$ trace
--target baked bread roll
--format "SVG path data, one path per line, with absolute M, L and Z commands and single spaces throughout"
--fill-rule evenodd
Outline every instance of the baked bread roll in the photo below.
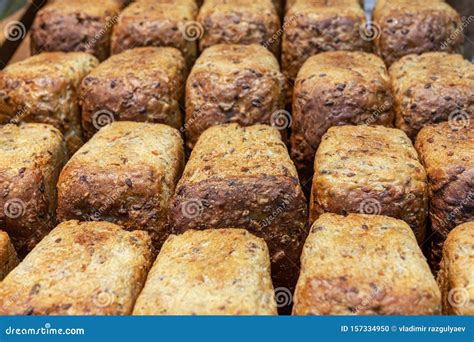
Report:
M 180 102 L 184 96 L 184 85 L 186 77 L 186 69 L 185 62 L 180 52 L 174 48 L 163 48 L 145 47 L 125 51 L 117 55 L 113 55 L 90 73 L 82 82 L 79 93 L 82 116 L 82 122 L 86 137 L 90 138 L 97 130 L 113 121 L 142 121 L 158 123 L 163 123 L 176 128 L 180 128 L 182 124 L 182 114 L 180 108 Z
M 351 214 L 345 217 L 333 214 L 323 214 L 312 226 L 305 243 L 301 257 L 301 270 L 294 298 L 293 314 L 298 315 L 433 315 L 441 314 L 441 298 L 439 289 L 426 261 L 409 226 L 403 221 L 384 216 Z
M 30 123 L 18 126 L 11 124 L 0 127 L 0 209 L 0 227 L 7 232 L 11 239 L 13 244 L 20 256 L 26 255 L 55 225 L 55 213 L 57 201 L 56 183 L 61 169 L 66 160 L 66 148 L 61 133 L 51 125 Z
M 117 225 L 106 222 L 80 222 L 73 220 L 62 223 L 49 233 L 20 264 L 0 283 L 0 315 L 122 315 L 131 314 L 134 303 L 143 285 L 152 262 L 151 244 L 148 235 L 142 231 L 127 232 Z
M 243 229 L 211 229 L 203 231 L 190 230 L 181 235 L 171 235 L 165 243 L 149 274 L 143 290 L 137 300 L 133 313 L 137 315 L 276 315 L 277 313 L 270 273 L 270 262 L 268 249 L 263 239 L 258 238 Z
M 116 223 L 127 230 L 147 230 L 155 245 L 159 245 L 166 235 L 167 218 L 169 203 L 182 170 L 184 162 L 183 143 L 178 131 L 166 125 L 129 122 L 115 122 L 103 128 L 72 157 L 61 172 L 58 183 L 58 207 L 57 212 L 59 220 L 78 219 L 83 221 L 102 220 Z
M 279 114 L 284 105 L 284 79 L 280 71 L 278 62 L 274 56 L 263 47 L 255 44 L 249 45 L 230 45 L 218 44 L 204 50 L 191 71 L 186 84 L 186 128 L 187 145 L 192 148 L 203 131 L 213 125 L 232 122 L 247 126 L 258 123 L 278 124 Z
M 7 233 L 3 231 L 0 231 L 0 281 L 2 281 L 9 272 L 15 267 L 16 267 L 19 261 L 15 250 L 13 246 Z

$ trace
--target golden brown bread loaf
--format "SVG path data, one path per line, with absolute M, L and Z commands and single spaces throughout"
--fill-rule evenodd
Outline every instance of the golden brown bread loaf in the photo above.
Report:
M 189 67 L 191 67 L 197 56 L 197 43 L 202 31 L 195 20 L 197 15 L 198 9 L 195 0 L 157 0 L 153 1 L 137 1 L 133 3 L 121 12 L 113 29 L 111 41 L 111 50 L 112 54 L 116 54 L 128 49 L 145 46 L 159 46 L 174 47 L 180 50 L 185 58 Z
M 77 51 L 81 51 L 89 53 L 95 56 L 100 60 L 104 60 L 109 56 L 110 46 L 110 37 L 113 25 L 117 22 L 118 15 L 127 1 L 123 0 L 103 0 L 99 2 L 95 0 L 57 0 L 49 1 L 47 5 L 38 11 L 31 29 L 31 54 L 35 54 L 43 51 L 62 51 L 66 52 Z
M 181 235 L 171 235 L 164 244 L 149 274 L 143 290 L 138 298 L 133 311 L 134 315 L 273 315 L 277 313 L 270 273 L 270 262 L 268 249 L 263 239 L 258 238 L 243 229 L 211 229 L 203 231 L 190 230 Z
M 419 54 L 424 52 L 433 51 L 459 52 L 464 40 L 464 36 L 460 30 L 461 19 L 458 13 L 443 0 L 425 0 L 421 1 L 403 0 L 377 0 L 372 14 L 374 29 L 374 41 L 377 53 L 383 58 L 388 66 L 403 56 L 410 54 Z
M 7 274 L 15 267 L 16 267 L 19 261 L 15 250 L 13 246 L 7 233 L 3 231 L 0 231 L 0 283 L 4 279 Z
M 414 140 L 418 132 L 423 126 L 442 121 L 473 118 L 474 114 L 474 66 L 468 60 L 464 60 L 462 55 L 449 54 L 441 52 L 433 52 L 420 55 L 413 55 L 405 56 L 390 67 L 389 71 L 394 92 L 396 117 L 395 123 L 397 127 L 405 131 L 410 138 Z
M 185 62 L 180 52 L 174 48 L 166 48 L 144 47 L 125 51 L 117 55 L 112 56 L 101 64 L 83 79 L 79 94 L 82 113 L 82 122 L 86 137 L 90 137 L 99 129 L 112 121 L 141 121 L 163 123 L 179 129 L 182 124 L 182 115 L 179 104 L 184 95 L 184 87 L 186 76 L 186 69 Z
M 474 256 L 474 220 L 460 225 L 453 229 L 449 234 L 445 242 L 443 249 L 443 253 L 440 270 L 438 274 L 438 281 L 442 294 L 443 314 L 450 315 L 474 315 L 474 264 L 473 260 Z
M 442 246 L 449 232 L 455 227 L 465 222 L 474 221 L 474 136 L 474 125 L 466 119 L 464 128 L 461 121 L 450 121 L 431 126 L 427 126 L 419 132 L 415 146 L 428 175 L 430 202 L 430 215 L 434 237 L 429 259 L 435 270 L 441 258 Z
M 311 56 L 324 51 L 344 50 L 355 51 L 371 51 L 371 43 L 359 32 L 366 22 L 364 12 L 357 0 L 294 0 L 287 9 L 283 26 L 282 51 L 281 60 L 283 72 L 288 81 L 287 92 L 287 104 L 291 103 L 292 90 L 298 71 L 306 60 Z
M 66 148 L 61 133 L 55 128 L 49 125 L 31 123 L 18 126 L 11 124 L 0 127 L 0 209 L 0 227 L 8 233 L 18 253 L 23 256 L 35 246 L 55 225 L 55 214 L 57 199 L 56 185 L 60 171 L 66 160 Z
M 324 136 L 316 155 L 314 166 L 314 173 L 310 205 L 310 222 L 314 222 L 323 212 L 330 212 L 342 215 L 349 213 L 384 215 L 403 220 L 408 223 L 414 232 L 419 242 L 424 242 L 426 218 L 428 214 L 428 188 L 425 170 L 419 161 L 417 153 L 410 140 L 401 130 L 379 126 L 338 126 L 330 128 Z
M 65 53 L 61 52 L 45 52 L 8 66 L 0 72 L 0 124 L 17 123 L 22 121 L 31 122 L 40 122 L 50 124 L 57 128 L 64 134 L 69 152 L 72 153 L 80 147 L 83 142 L 78 103 L 77 90 L 83 77 L 91 71 L 98 63 L 96 58 L 86 53 L 80 52 Z
M 188 229 L 199 229 L 229 227 L 241 227 L 266 240 L 271 254 L 273 279 L 276 287 L 282 286 L 292 289 L 296 280 L 298 269 L 298 260 L 303 241 L 307 233 L 306 216 L 307 209 L 304 195 L 299 184 L 297 172 L 282 141 L 278 130 L 265 125 L 256 125 L 242 128 L 235 124 L 210 127 L 202 134 L 193 150 L 182 177 L 177 186 L 170 210 L 170 222 L 175 233 L 180 233 Z
M 177 130 L 166 125 L 129 122 L 115 122 L 103 128 L 72 157 L 61 172 L 58 183 L 58 220 L 78 219 L 83 221 L 100 220 L 115 222 L 127 230 L 147 230 L 153 242 L 158 245 L 166 234 L 167 216 L 170 201 L 184 164 L 183 142 Z
M 206 0 L 200 9 L 197 19 L 203 30 L 203 35 L 199 42 L 199 46 L 201 51 L 215 44 L 262 44 L 277 56 L 279 56 L 280 46 L 280 36 L 276 33 L 281 29 L 279 16 L 276 9 L 271 0 Z
M 258 123 L 270 124 L 277 111 L 284 107 L 284 79 L 277 60 L 270 52 L 263 47 L 255 44 L 249 45 L 230 45 L 218 44 L 204 50 L 191 71 L 186 84 L 186 127 L 187 145 L 192 148 L 203 131 L 209 127 L 217 124 L 233 122 L 246 126 Z
M 134 303 L 143 285 L 152 262 L 152 256 L 150 239 L 146 233 L 141 231 L 127 232 L 117 225 L 106 222 L 80 222 L 73 220 L 62 223 L 49 233 L 35 248 L 0 284 L 0 315 L 118 315 L 131 314 Z
M 430 315 L 441 313 L 441 298 L 439 289 L 434 278 L 411 230 L 405 222 L 387 216 L 351 214 L 345 217 L 333 214 L 323 214 L 312 226 L 301 255 L 301 270 L 294 298 L 293 315 Z
M 314 155 L 324 133 L 332 126 L 343 125 L 373 124 L 377 125 L 392 126 L 394 116 L 390 80 L 383 61 L 375 55 L 363 52 L 333 51 L 318 54 L 309 58 L 303 65 L 298 74 L 294 90 L 293 105 L 293 117 L 291 143 L 292 147 L 292 157 L 302 177 L 303 182 L 312 175 Z

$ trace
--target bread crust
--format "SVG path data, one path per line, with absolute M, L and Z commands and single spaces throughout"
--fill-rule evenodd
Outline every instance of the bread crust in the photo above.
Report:
M 127 230 L 147 230 L 156 246 L 166 237 L 167 216 L 169 204 L 184 164 L 183 142 L 177 130 L 165 125 L 129 122 L 115 122 L 101 130 L 70 159 L 62 171 L 58 183 L 58 205 L 57 214 L 59 220 L 78 219 L 83 221 L 96 220 L 115 222 Z
M 19 262 L 16 252 L 13 246 L 7 233 L 3 231 L 0 231 L 0 281 L 2 281 L 9 272 L 15 267 L 16 267 Z
M 55 225 L 55 211 L 57 199 L 56 185 L 59 173 L 66 159 L 66 148 L 61 133 L 51 125 L 30 123 L 18 126 L 11 124 L 0 127 L 0 184 L 1 188 L 0 199 L 0 227 L 8 233 L 18 253 L 22 256 L 26 255 Z
M 61 52 L 44 52 L 8 66 L 0 72 L 0 124 L 24 122 L 39 122 L 53 125 L 62 132 L 66 140 L 68 149 L 71 154 L 83 144 L 82 130 L 80 122 L 80 114 L 77 91 L 83 77 L 98 65 L 98 59 L 86 53 L 78 52 L 65 53 Z
M 474 315 L 474 264 L 472 261 L 474 254 L 474 220 L 460 225 L 453 229 L 449 234 L 444 244 L 440 271 L 438 274 L 438 281 L 442 294 L 443 314 L 448 315 Z
M 83 79 L 79 93 L 80 104 L 82 111 L 82 121 L 85 135 L 88 139 L 102 126 L 101 117 L 107 124 L 111 121 L 139 121 L 163 123 L 178 129 L 182 124 L 182 114 L 180 108 L 180 102 L 184 96 L 184 85 L 186 77 L 186 64 L 178 49 L 165 47 L 160 48 L 150 47 L 144 47 L 125 51 L 117 55 L 112 56 L 101 64 Z
M 0 284 L 0 314 L 5 315 L 120 315 L 131 314 L 134 303 L 143 285 L 152 262 L 152 252 L 150 239 L 146 233 L 141 231 L 127 232 L 117 225 L 106 222 L 80 222 L 73 220 L 62 223 L 49 233 L 36 247 Z
M 188 67 L 191 67 L 197 56 L 197 41 L 200 33 L 200 28 L 196 26 L 195 22 L 198 10 L 195 0 L 161 0 L 152 2 L 144 1 L 135 2 L 122 11 L 113 30 L 111 41 L 111 50 L 112 54 L 116 54 L 128 49 L 147 46 L 164 47 L 173 47 L 179 49 L 186 60 Z
M 394 118 L 393 105 L 393 98 L 388 73 L 382 60 L 375 55 L 363 52 L 333 51 L 318 54 L 309 58 L 300 70 L 295 83 L 292 115 L 293 119 L 291 142 L 292 147 L 291 151 L 293 159 L 304 180 L 312 175 L 314 156 L 322 136 L 331 126 L 346 125 L 372 124 L 392 127 Z
M 296 280 L 299 255 L 303 241 L 307 233 L 305 197 L 299 184 L 297 173 L 277 130 L 265 125 L 256 125 L 242 128 L 235 124 L 210 127 L 200 137 L 187 164 L 182 177 L 177 186 L 170 210 L 170 221 L 174 233 L 180 233 L 190 228 L 199 229 L 229 227 L 241 227 L 266 240 L 271 254 L 273 279 L 276 287 L 283 286 L 292 289 Z
M 449 53 L 459 53 L 464 39 L 463 34 L 458 32 L 461 21 L 459 14 L 443 0 L 426 0 L 422 1 L 400 0 L 377 0 L 372 15 L 376 31 L 374 43 L 378 55 L 382 57 L 388 66 L 395 61 L 408 54 L 418 54 L 430 51 L 445 51 Z
M 364 12 L 357 0 L 314 0 L 310 1 L 300 0 L 294 0 L 287 9 L 283 26 L 282 50 L 281 63 L 283 72 L 288 81 L 287 92 L 287 104 L 291 104 L 293 87 L 298 71 L 309 57 L 324 51 L 344 50 L 349 51 L 371 51 L 371 42 L 363 39 L 359 29 L 366 24 Z
M 443 121 L 447 121 L 456 116 L 464 116 L 473 119 L 474 115 L 474 66 L 461 55 L 450 54 L 442 52 L 432 52 L 419 55 L 413 55 L 405 56 L 390 67 L 389 71 L 394 92 L 396 117 L 395 125 L 406 132 L 409 137 L 414 140 L 420 129 L 424 126 Z
M 186 84 L 186 134 L 188 147 L 192 148 L 203 131 L 211 126 L 223 123 L 236 122 L 243 126 L 247 126 L 258 123 L 270 124 L 273 113 L 283 108 L 284 104 L 284 79 L 280 71 L 278 62 L 274 56 L 263 47 L 255 44 L 249 45 L 230 45 L 218 44 L 204 50 L 191 71 Z
M 280 28 L 280 19 L 276 9 L 271 0 L 258 0 L 260 1 L 248 0 L 230 1 L 224 0 L 206 0 L 200 9 L 197 19 L 202 26 L 204 34 L 199 42 L 199 47 L 201 51 L 215 44 L 262 44 L 275 54 L 275 56 L 279 56 L 280 46 L 280 39 L 277 33 Z
M 189 230 L 181 235 L 171 235 L 165 243 L 149 274 L 143 290 L 137 300 L 133 314 L 138 315 L 276 315 L 277 313 L 270 273 L 270 261 L 268 249 L 263 239 L 257 238 L 244 229 L 211 229 L 203 231 Z
M 440 292 L 426 261 L 409 226 L 403 221 L 380 215 L 370 215 L 350 214 L 346 217 L 328 213 L 322 215 L 313 225 L 306 240 L 301 257 L 301 272 L 296 289 L 293 310 L 293 314 L 298 315 L 432 315 L 441 313 L 441 299 Z
M 81 51 L 89 53 L 95 56 L 100 60 L 104 60 L 109 56 L 110 50 L 110 37 L 113 25 L 116 23 L 118 15 L 124 6 L 126 1 L 116 0 L 104 0 L 99 3 L 94 0 L 69 0 L 67 1 L 51 1 L 37 13 L 31 29 L 31 55 L 36 54 L 42 51 L 62 51 L 66 52 L 77 51 Z

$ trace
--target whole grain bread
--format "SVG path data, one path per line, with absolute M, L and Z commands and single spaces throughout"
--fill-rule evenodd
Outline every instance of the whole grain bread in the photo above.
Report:
M 0 231 L 0 283 L 4 279 L 7 274 L 15 267 L 16 267 L 19 261 L 18 260 L 17 254 L 13 246 L 7 233 L 3 231 Z

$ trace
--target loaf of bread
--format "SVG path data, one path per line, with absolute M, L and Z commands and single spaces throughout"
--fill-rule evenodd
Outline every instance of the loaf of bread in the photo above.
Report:
M 298 259 L 307 230 L 306 202 L 298 180 L 297 172 L 282 141 L 278 130 L 266 125 L 256 125 L 243 128 L 236 124 L 229 124 L 209 128 L 202 134 L 193 150 L 182 177 L 177 186 L 170 210 L 170 222 L 175 233 L 179 233 L 191 228 L 196 229 L 231 227 L 243 228 L 266 240 L 270 250 L 274 283 L 276 287 L 282 286 L 292 289 L 296 280 L 298 269 Z
M 323 135 L 330 127 L 340 125 L 377 124 L 387 126 L 392 126 L 394 117 L 392 96 L 389 77 L 383 61 L 375 55 L 363 52 L 333 51 L 318 54 L 309 58 L 300 70 L 295 84 L 292 113 L 293 117 L 291 142 L 292 148 L 292 157 L 304 181 L 311 176 L 314 156 Z
M 61 133 L 52 126 L 44 124 L 37 124 L 31 123 L 18 126 L 11 124 L 0 127 L 0 227 L 8 233 L 18 253 L 23 256 L 55 226 L 55 212 L 57 200 L 56 185 L 60 171 L 66 160 L 66 149 Z
M 117 17 L 124 5 L 125 1 L 119 0 L 104 0 L 99 2 L 95 0 L 60 0 L 56 1 L 49 1 L 47 5 L 38 11 L 31 29 L 31 54 L 36 54 L 43 51 L 62 51 L 66 52 L 77 51 L 81 51 L 89 53 L 95 56 L 100 60 L 104 60 L 109 56 L 110 46 L 110 38 L 113 25 L 117 22 Z
M 150 239 L 146 233 L 141 231 L 127 232 L 117 225 L 106 222 L 80 222 L 73 220 L 61 224 L 51 231 L 19 265 L 0 283 L 0 315 L 118 315 L 131 314 L 134 303 L 145 282 L 147 273 L 152 263 L 152 251 Z
M 314 222 L 324 211 L 343 215 L 350 213 L 384 215 L 403 220 L 411 226 L 420 244 L 425 236 L 426 218 L 428 214 L 428 190 L 426 173 L 418 158 L 417 153 L 410 140 L 401 130 L 379 126 L 339 126 L 330 128 L 323 138 L 315 157 L 314 172 L 310 205 L 310 221 Z
M 178 131 L 166 125 L 129 122 L 115 122 L 102 129 L 71 158 L 62 171 L 58 183 L 58 220 L 78 219 L 83 221 L 102 220 L 116 223 L 127 230 L 147 230 L 156 245 L 165 237 L 169 204 L 184 164 L 183 142 Z
M 209 127 L 218 124 L 233 122 L 246 126 L 258 123 L 270 124 L 280 118 L 275 118 L 284 105 L 283 93 L 285 84 L 276 58 L 265 48 L 256 44 L 248 45 L 230 45 L 218 44 L 204 50 L 191 71 L 186 83 L 186 127 L 187 145 L 192 148 L 203 131 Z
M 270 262 L 268 249 L 263 239 L 258 238 L 243 229 L 211 229 L 202 231 L 190 230 L 181 235 L 171 235 L 163 246 L 149 274 L 143 290 L 138 298 L 133 311 L 134 315 L 273 315 L 277 314 L 270 272 Z
M 198 8 L 195 0 L 157 0 L 155 1 L 138 1 L 133 3 L 129 6 L 121 13 L 113 30 L 111 42 L 111 50 L 112 54 L 116 54 L 128 49 L 145 46 L 157 46 L 174 47 L 180 50 L 185 58 L 189 68 L 195 60 L 197 55 L 197 43 L 199 38 L 202 33 L 202 29 L 195 20 L 197 15 Z
M 40 122 L 53 125 L 63 133 L 70 153 L 78 149 L 83 142 L 78 103 L 77 89 L 83 77 L 99 64 L 96 58 L 86 53 L 80 52 L 65 53 L 61 52 L 45 52 L 8 66 L 0 72 L 0 124 L 17 123 L 22 121 L 31 122 Z
M 474 255 L 474 220 L 460 225 L 452 230 L 449 234 L 444 245 L 441 264 L 441 268 L 438 274 L 438 281 L 442 294 L 443 314 L 448 315 L 474 315 L 474 265 L 473 261 Z
M 423 128 L 419 133 L 415 145 L 421 160 L 425 167 L 428 176 L 430 201 L 430 215 L 434 237 L 429 259 L 435 270 L 441 258 L 442 246 L 449 232 L 455 227 L 465 222 L 474 221 L 474 127 L 472 122 L 469 126 L 469 120 L 465 120 L 464 125 L 462 121 L 455 121 L 445 122 Z
M 421 1 L 405 0 L 377 0 L 373 13 L 373 35 L 376 51 L 383 58 L 388 66 L 403 56 L 410 54 L 418 54 L 431 51 L 459 52 L 464 40 L 461 24 L 461 19 L 458 13 L 443 0 L 425 0 Z
M 163 123 L 179 129 L 182 124 L 182 115 L 179 104 L 184 95 L 184 85 L 186 77 L 186 69 L 185 62 L 180 52 L 174 48 L 167 48 L 144 47 L 125 51 L 117 55 L 112 56 L 100 65 L 84 78 L 80 88 L 79 96 L 82 113 L 82 122 L 86 137 L 91 137 L 97 130 L 113 121 L 141 121 Z
M 7 274 L 15 267 L 16 267 L 19 261 L 15 250 L 13 246 L 7 233 L 3 231 L 0 231 L 0 283 L 4 279 Z
M 468 60 L 464 60 L 462 55 L 458 55 L 439 52 L 433 52 L 420 55 L 413 55 L 405 56 L 390 67 L 389 71 L 394 92 L 396 117 L 395 123 L 397 127 L 405 131 L 410 138 L 415 139 L 417 133 L 423 126 L 442 121 L 465 117 L 474 119 L 474 66 Z
M 352 51 L 371 51 L 371 42 L 360 33 L 361 26 L 363 28 L 366 22 L 364 12 L 357 0 L 293 0 L 291 5 L 287 9 L 283 26 L 282 51 L 281 62 L 283 71 L 288 81 L 287 103 L 291 102 L 292 89 L 299 69 L 308 58 L 323 51 L 345 50 Z
M 198 21 L 201 26 L 203 34 L 200 40 L 199 45 L 201 51 L 208 47 L 217 44 L 262 44 L 277 56 L 279 56 L 280 46 L 280 34 L 276 33 L 281 29 L 279 16 L 276 9 L 271 0 L 206 0 L 200 10 L 198 16 Z
M 350 214 L 346 217 L 328 213 L 321 216 L 312 226 L 301 255 L 301 270 L 294 298 L 293 315 L 432 315 L 441 313 L 441 297 L 439 289 L 426 261 L 409 226 L 403 221 L 380 215 L 372 215 Z

